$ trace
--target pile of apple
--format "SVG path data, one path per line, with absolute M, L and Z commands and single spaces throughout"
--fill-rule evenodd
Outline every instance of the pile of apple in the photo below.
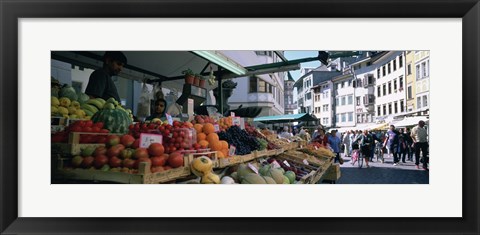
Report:
M 134 174 L 138 173 L 138 169 L 141 162 L 149 162 L 151 165 L 151 172 L 153 173 L 165 171 L 173 168 L 177 168 L 184 165 L 183 154 L 179 151 L 173 152 L 169 154 L 165 153 L 163 145 L 159 143 L 151 143 L 148 148 L 143 148 L 139 147 L 139 140 L 128 134 L 122 136 L 114 135 L 110 135 L 107 137 L 106 146 L 94 147 L 87 147 L 82 150 L 81 155 L 74 156 L 71 161 L 71 166 L 75 168 L 94 169 L 106 171 L 131 173 Z
M 76 132 L 99 133 L 109 133 L 109 130 L 103 128 L 103 122 L 99 122 L 95 123 L 91 120 L 78 120 L 68 126 L 62 131 L 57 132 L 51 135 L 51 143 L 68 143 L 69 134 L 72 132 Z M 106 143 L 107 139 L 107 135 L 85 134 L 81 134 L 79 142 L 82 143 Z
M 195 150 L 198 146 L 194 145 L 196 142 L 196 134 L 192 124 L 189 122 L 184 122 L 174 121 L 172 125 L 164 123 L 159 122 L 155 123 L 139 123 L 133 124 L 129 126 L 129 134 L 136 138 L 139 138 L 141 133 L 145 133 L 162 134 L 162 141 L 164 148 L 164 152 L 168 154 L 178 151 L 191 150 Z
M 193 124 L 203 124 L 207 123 L 216 124 L 215 118 L 214 120 L 212 117 L 204 115 L 197 115 L 193 118 L 195 119 L 190 122 Z

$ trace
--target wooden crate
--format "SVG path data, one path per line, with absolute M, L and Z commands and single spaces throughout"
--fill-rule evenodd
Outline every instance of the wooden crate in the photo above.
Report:
M 255 158 L 266 157 L 277 155 L 277 150 L 274 149 L 272 150 L 263 149 L 265 150 L 258 151 L 254 151 Z
M 222 158 L 218 159 L 218 164 L 216 168 L 225 168 L 225 167 L 234 165 L 250 161 L 254 159 L 255 159 L 255 154 L 253 153 L 245 155 L 236 155 L 224 158 Z
M 337 181 L 341 176 L 341 169 L 339 164 L 332 164 L 327 170 L 325 173 L 325 174 L 322 179 L 322 180 Z
M 52 143 L 51 145 L 51 149 L 52 153 L 57 153 L 67 155 L 75 156 L 80 154 L 82 149 L 83 149 L 90 146 L 93 147 L 105 146 L 105 144 L 99 143 L 80 143 L 80 136 L 84 134 L 95 135 L 99 136 L 102 135 L 115 135 L 113 134 L 115 133 L 99 133 L 79 132 L 71 132 L 69 135 L 68 143 Z M 120 136 L 122 134 L 115 134 Z
M 101 181 L 129 184 L 154 184 L 171 182 L 191 175 L 190 164 L 191 161 L 190 156 L 184 156 L 184 166 L 161 172 L 152 173 L 150 163 L 140 163 L 138 174 L 133 174 L 121 172 L 117 172 L 86 169 L 72 169 L 68 170 L 61 168 L 56 173 L 56 177 L 67 179 L 76 180 Z M 62 163 L 58 165 L 61 167 Z
M 189 164 L 191 164 L 192 160 L 197 157 L 204 156 L 205 156 L 209 157 L 212 161 L 213 167 L 216 168 L 220 165 L 219 164 L 218 151 L 209 151 L 205 152 L 200 152 L 190 153 L 186 155 L 189 156 Z

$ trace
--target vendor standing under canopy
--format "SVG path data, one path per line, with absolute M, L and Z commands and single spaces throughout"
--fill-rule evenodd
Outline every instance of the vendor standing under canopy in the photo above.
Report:
M 314 132 L 312 137 L 311 142 L 316 142 L 326 147 L 328 142 L 328 138 L 325 134 L 325 130 L 320 126 L 318 126 L 316 132 Z
M 103 57 L 103 67 L 94 71 L 90 76 L 85 92 L 91 98 L 101 98 L 106 100 L 112 97 L 120 103 L 120 98 L 117 91 L 116 87 L 111 77 L 119 74 L 127 62 L 127 58 L 122 52 L 118 51 L 106 51 Z

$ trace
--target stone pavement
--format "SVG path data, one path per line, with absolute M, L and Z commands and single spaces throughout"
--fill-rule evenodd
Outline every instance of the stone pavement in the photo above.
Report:
M 358 162 L 353 167 L 351 164 L 351 158 L 347 157 L 343 157 L 344 163 L 341 167 L 341 178 L 335 183 L 340 184 L 429 184 L 429 172 L 422 169 L 416 169 L 414 162 L 406 161 L 406 163 L 399 163 L 401 164 L 393 167 L 393 157 L 388 157 L 385 153 L 385 163 L 377 162 L 375 157 L 373 162 L 369 162 L 371 168 L 366 168 L 366 164 L 364 163 L 362 168 L 358 168 Z

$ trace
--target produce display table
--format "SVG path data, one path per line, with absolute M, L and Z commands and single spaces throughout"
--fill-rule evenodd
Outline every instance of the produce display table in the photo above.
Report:
M 190 164 L 192 155 L 184 156 L 184 166 L 161 172 L 151 173 L 151 164 L 147 162 L 141 162 L 139 165 L 138 173 L 136 174 L 124 172 L 119 172 L 105 171 L 94 169 L 78 169 L 80 168 L 73 169 L 63 168 L 63 164 L 59 162 L 59 168 L 57 171 L 56 177 L 60 179 L 78 180 L 99 181 L 103 181 L 128 184 L 156 184 L 170 182 L 174 182 L 174 181 L 191 175 Z M 64 159 L 59 159 L 59 161 L 63 162 Z

